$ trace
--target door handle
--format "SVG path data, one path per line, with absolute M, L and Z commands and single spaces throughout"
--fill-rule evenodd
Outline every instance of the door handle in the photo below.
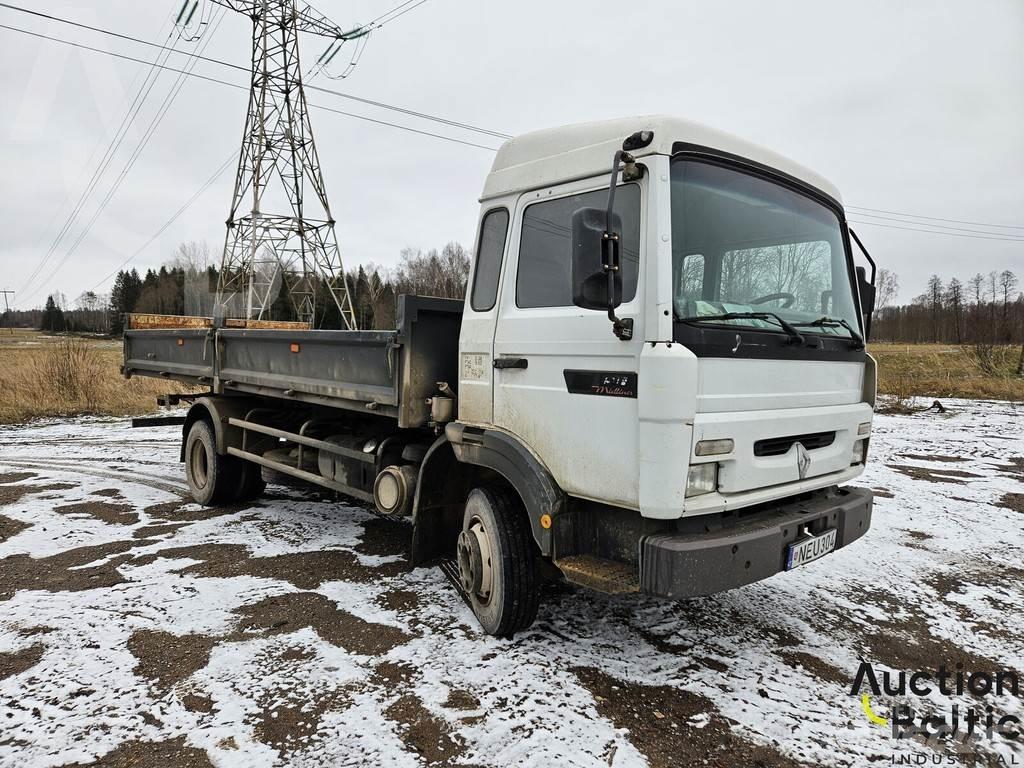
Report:
M 528 361 L 527 358 L 517 357 L 500 357 L 493 360 L 493 367 L 500 370 L 509 369 L 527 369 L 528 365 Z

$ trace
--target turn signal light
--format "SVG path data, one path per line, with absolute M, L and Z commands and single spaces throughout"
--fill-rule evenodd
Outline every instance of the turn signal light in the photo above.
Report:
M 690 497 L 697 496 L 717 491 L 718 464 L 714 463 L 692 465 L 688 472 L 685 496 Z
M 870 434 L 871 426 L 871 422 L 867 422 L 859 424 L 857 432 L 858 436 L 866 436 Z
M 695 455 L 700 456 L 706 456 L 719 455 L 731 453 L 734 449 L 734 440 L 730 439 L 716 439 L 712 440 L 702 440 L 697 443 L 695 449 Z
M 854 441 L 854 443 L 851 455 L 851 466 L 862 464 L 864 461 L 864 441 L 860 440 Z

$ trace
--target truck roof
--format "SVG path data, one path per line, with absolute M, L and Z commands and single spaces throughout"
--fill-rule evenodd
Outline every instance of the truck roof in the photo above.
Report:
M 841 203 L 841 197 L 837 188 L 817 173 L 781 155 L 728 133 L 691 121 L 667 115 L 653 115 L 621 118 L 576 124 L 526 133 L 506 141 L 499 150 L 485 184 L 481 201 L 507 194 L 541 188 L 610 171 L 611 158 L 627 136 L 641 130 L 653 131 L 654 139 L 650 146 L 632 153 L 637 157 L 656 154 L 673 155 L 673 144 L 680 142 L 707 147 L 754 161 L 794 177 L 820 190 Z

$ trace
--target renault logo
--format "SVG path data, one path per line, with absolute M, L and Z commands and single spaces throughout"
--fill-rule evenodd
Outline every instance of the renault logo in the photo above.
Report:
M 806 478 L 811 462 L 811 458 L 805 447 L 799 442 L 796 443 L 797 461 L 797 466 L 800 480 L 802 480 Z

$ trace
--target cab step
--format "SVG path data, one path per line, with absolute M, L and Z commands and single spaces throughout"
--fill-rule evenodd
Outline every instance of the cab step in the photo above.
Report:
M 627 564 L 588 555 L 576 555 L 555 560 L 555 564 L 570 582 L 591 589 L 608 594 L 618 594 L 637 593 L 640 589 L 639 575 L 636 568 Z

